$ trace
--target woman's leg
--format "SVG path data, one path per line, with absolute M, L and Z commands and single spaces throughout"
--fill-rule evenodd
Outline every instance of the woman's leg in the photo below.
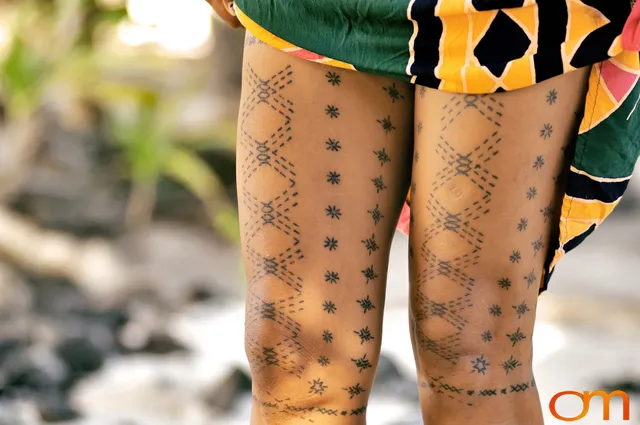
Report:
M 542 414 L 532 371 L 532 336 L 538 291 L 550 237 L 557 227 L 558 198 L 565 151 L 569 146 L 576 127 L 576 115 L 584 100 L 587 70 L 580 70 L 523 90 L 484 96 L 452 94 L 425 89 L 416 98 L 417 133 L 413 175 L 412 220 L 410 248 L 412 285 L 411 322 L 421 384 L 421 398 L 425 420 L 430 424 L 447 425 L 466 423 L 542 424 Z
M 248 285 L 246 317 L 246 351 L 251 365 L 254 398 L 252 424 L 295 424 L 311 422 L 326 424 L 364 424 L 367 401 L 379 355 L 386 274 L 391 240 L 408 186 L 412 153 L 413 87 L 387 79 L 323 66 L 282 53 L 247 36 L 238 140 L 238 176 L 243 249 Z

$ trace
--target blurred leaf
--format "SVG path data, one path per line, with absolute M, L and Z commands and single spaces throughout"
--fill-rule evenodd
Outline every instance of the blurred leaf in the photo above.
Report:
M 193 151 L 177 147 L 170 149 L 164 168 L 166 175 L 181 183 L 190 191 L 199 198 L 207 210 L 213 225 L 217 228 L 229 239 L 235 242 L 238 238 L 238 221 L 236 211 L 224 201 L 225 197 L 223 186 L 218 178 L 204 161 Z
M 0 72 L 2 76 L 2 86 L 11 113 L 18 115 L 31 113 L 36 106 L 40 101 L 40 95 L 44 78 L 49 70 L 49 65 L 46 60 L 38 55 L 28 47 L 21 37 L 17 36 L 12 39 L 11 47 L 1 65 Z

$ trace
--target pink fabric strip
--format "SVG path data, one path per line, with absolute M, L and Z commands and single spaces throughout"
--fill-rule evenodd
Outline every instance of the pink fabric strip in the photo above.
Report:
M 636 2 L 630 15 L 623 29 L 622 36 L 622 46 L 624 50 L 631 51 L 640 52 L 640 2 Z

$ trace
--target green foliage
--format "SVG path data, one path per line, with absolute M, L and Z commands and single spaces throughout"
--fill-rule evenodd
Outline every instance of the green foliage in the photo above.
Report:
M 120 145 L 128 166 L 127 171 L 134 187 L 131 204 L 135 204 L 135 213 L 151 216 L 155 200 L 155 191 L 161 177 L 168 177 L 178 182 L 200 199 L 210 218 L 212 225 L 230 240 L 237 241 L 237 215 L 229 200 L 217 175 L 200 157 L 195 146 L 177 143 L 181 137 L 175 123 L 176 93 L 168 94 L 139 77 L 141 73 L 151 71 L 136 69 L 134 81 L 113 83 L 104 77 L 106 66 L 113 75 L 125 74 L 131 70 L 132 62 L 107 61 L 92 45 L 93 33 L 100 26 L 117 23 L 127 15 L 125 10 L 100 10 L 94 0 L 58 0 L 44 4 L 33 0 L 24 0 L 17 4 L 18 13 L 12 29 L 13 38 L 6 54 L 0 58 L 0 98 L 6 105 L 11 120 L 32 116 L 41 105 L 47 89 L 56 84 L 63 86 L 78 96 L 94 98 L 109 114 L 112 133 Z M 218 129 L 220 134 L 211 137 L 227 139 L 227 129 Z M 125 114 L 118 113 L 124 104 L 132 112 Z M 188 97 L 190 93 L 179 93 L 183 97 Z

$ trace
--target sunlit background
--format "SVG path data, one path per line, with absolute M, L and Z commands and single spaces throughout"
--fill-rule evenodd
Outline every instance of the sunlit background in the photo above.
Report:
M 243 31 L 227 29 L 203 0 L 0 0 L 0 323 L 0 425 L 72 424 L 77 425 L 170 425 L 249 424 L 250 380 L 243 349 L 243 278 L 238 246 L 234 153 L 242 52 Z M 552 394 L 566 390 L 623 389 L 633 396 L 632 424 L 640 424 L 640 254 L 639 185 L 635 184 L 616 214 L 578 250 L 560 264 L 550 292 L 541 297 L 534 341 L 537 378 L 544 410 Z M 398 234 L 393 247 L 384 326 L 383 355 L 369 409 L 369 425 L 420 425 L 414 367 L 407 326 L 407 240 Z M 602 405 L 596 403 L 582 425 L 602 424 Z M 568 399 L 557 405 L 568 417 L 581 411 L 577 401 Z M 620 424 L 618 404 L 613 405 L 611 423 Z M 548 424 L 562 423 L 547 415 Z

